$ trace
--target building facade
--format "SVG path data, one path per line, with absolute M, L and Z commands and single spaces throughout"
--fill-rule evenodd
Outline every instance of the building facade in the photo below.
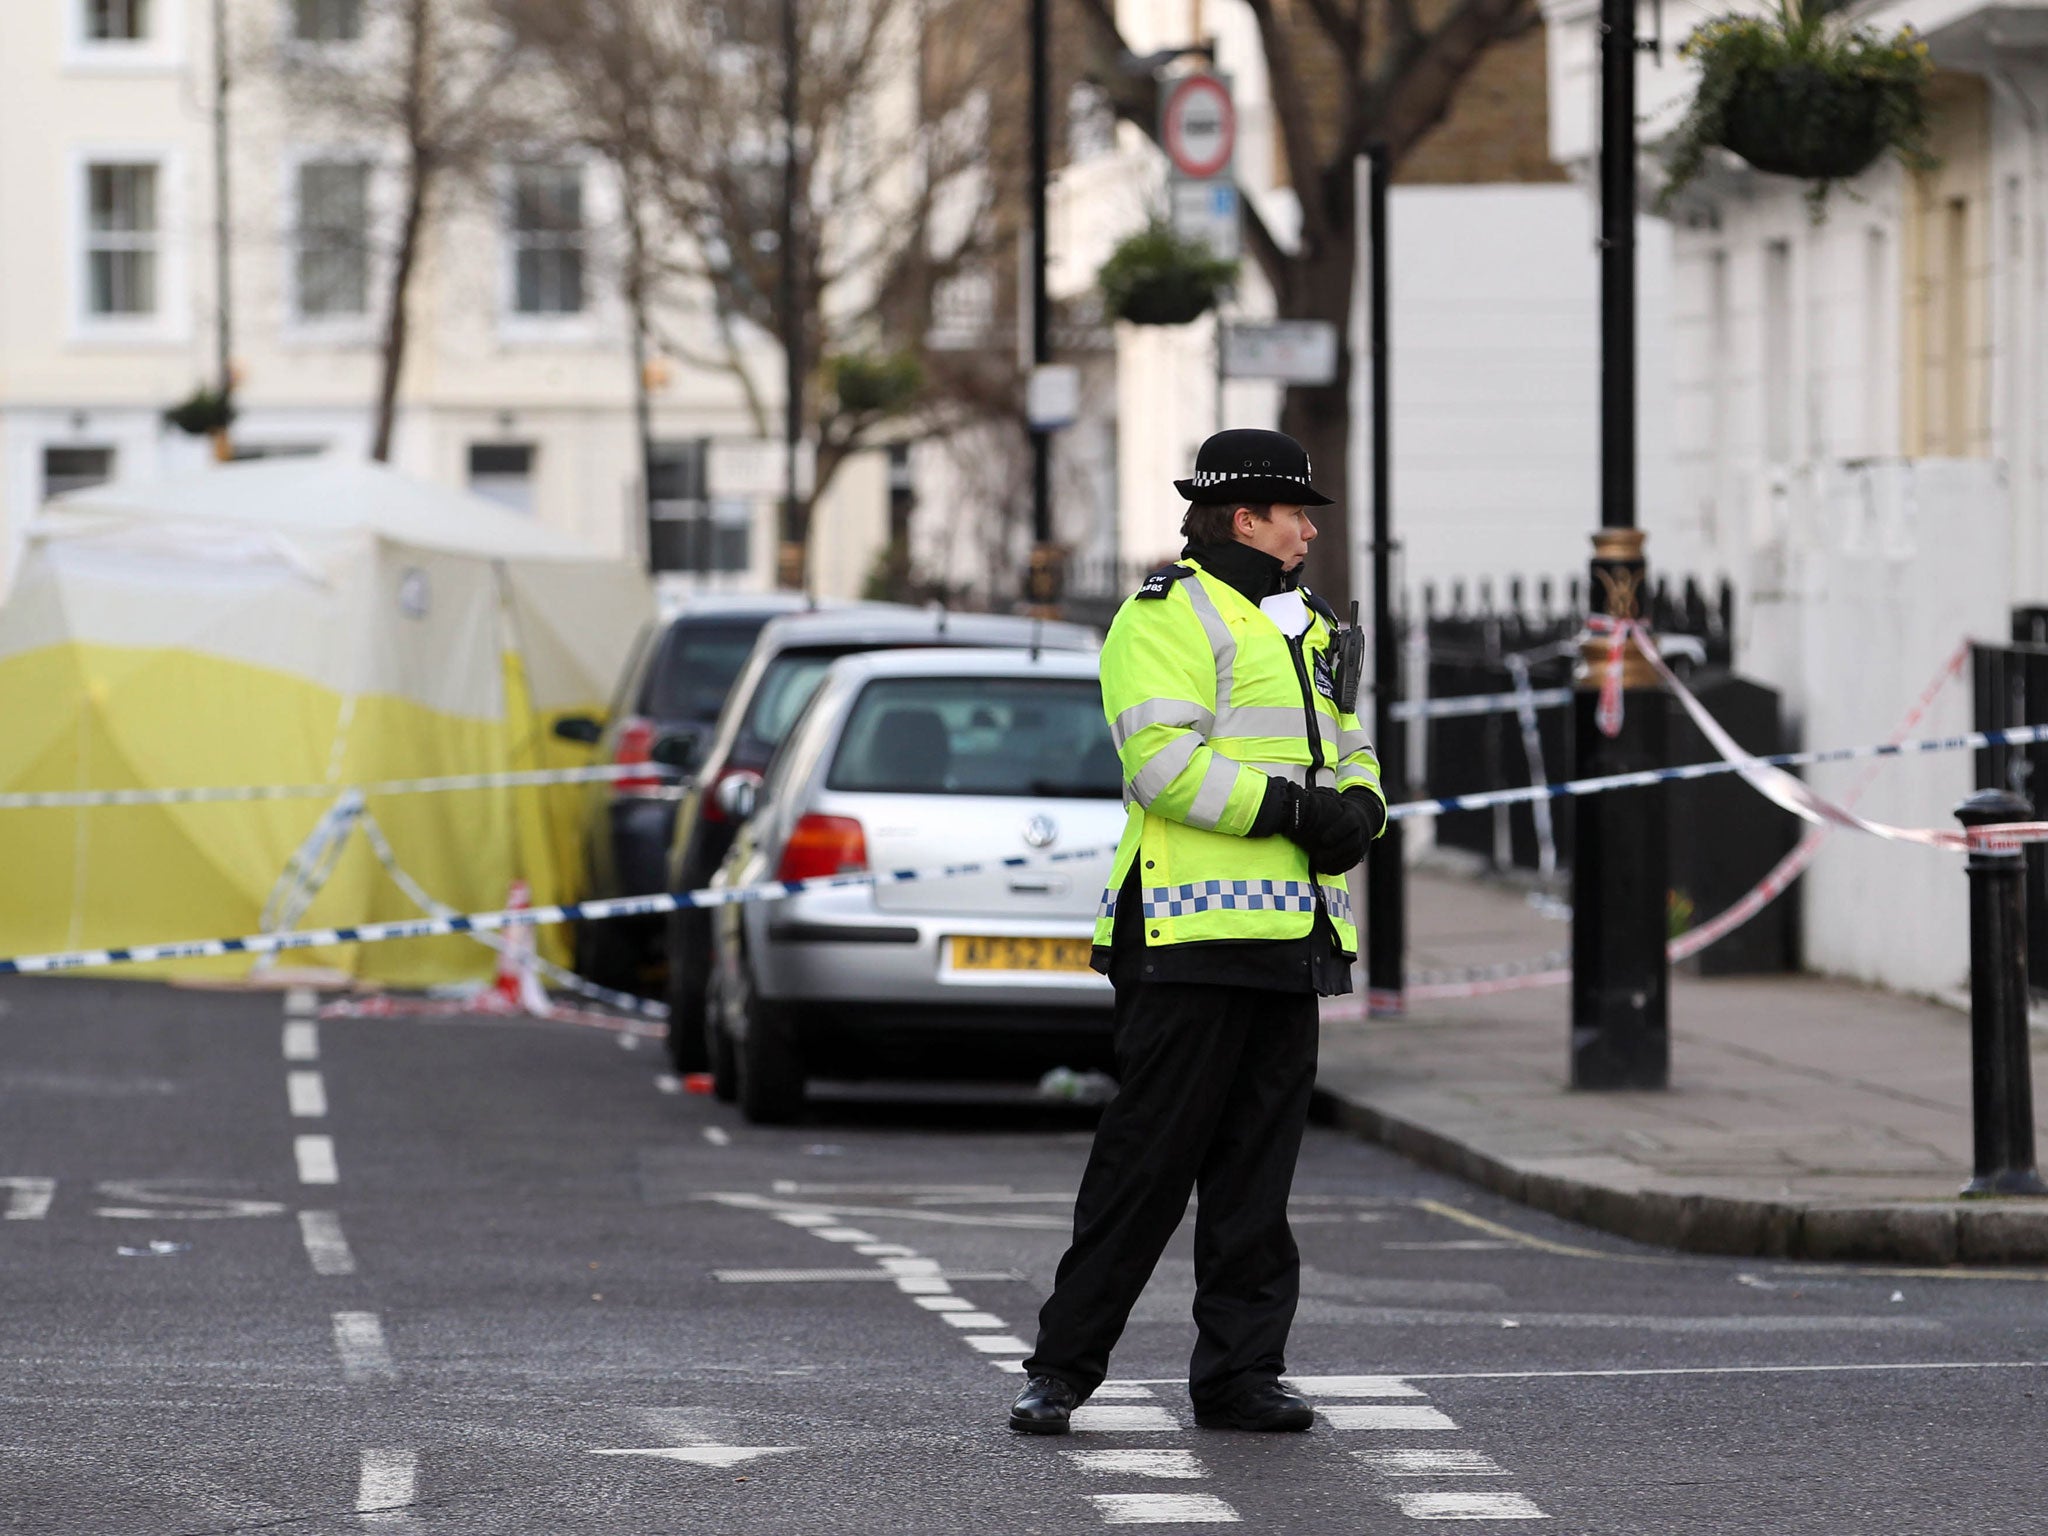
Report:
M 353 0 L 24 0 L 0 11 L 0 364 L 0 564 L 46 496 L 111 477 L 147 477 L 209 462 L 215 445 L 165 424 L 164 411 L 221 378 L 223 314 L 238 415 L 228 441 L 234 456 L 369 451 L 396 227 L 397 145 L 294 99 L 294 68 L 374 67 L 378 5 Z M 765 587 L 773 583 L 781 458 L 756 413 L 780 411 L 773 387 L 751 400 L 729 372 L 658 360 L 650 370 L 654 518 L 642 499 L 630 326 L 618 279 L 618 192 L 604 165 L 574 154 L 508 146 L 485 173 L 454 189 L 427 229 L 409 302 L 412 336 L 399 386 L 392 463 L 435 482 L 467 488 L 614 551 L 640 551 L 682 587 Z M 886 464 L 873 453 L 846 466 L 814 519 L 813 574 L 821 592 L 855 593 L 887 533 Z M 665 335 L 709 337 L 709 304 L 662 316 Z M 215 115 L 223 63 L 228 76 L 224 214 Z M 761 336 L 752 374 L 769 385 L 780 376 L 779 350 Z M 225 48 L 216 52 L 215 16 L 226 18 Z
M 1782 691 L 1794 732 L 1815 748 L 1884 740 L 1964 637 L 2004 638 L 2012 604 L 2039 601 L 2048 587 L 2048 321 L 2044 213 L 2048 208 L 2048 10 L 1953 0 L 1894 0 L 1855 8 L 1852 19 L 1887 33 L 1913 25 L 1939 67 L 1931 98 L 1938 169 L 1916 174 L 1887 159 L 1833 193 L 1822 218 L 1811 215 L 1802 183 L 1754 171 L 1724 155 L 1670 209 L 1669 325 L 1644 328 L 1644 345 L 1669 355 L 1668 394 L 1643 401 L 1673 419 L 1669 495 L 1645 498 L 1650 565 L 1728 573 L 1738 590 L 1737 666 Z M 1963 876 L 1951 860 L 1913 848 L 1839 836 L 1801 884 L 1809 965 L 1918 992 L 1942 993 L 1962 984 L 1968 958 Z M 1546 7 L 1551 44 L 1553 152 L 1563 164 L 1589 168 L 1597 152 L 1597 8 L 1593 0 L 1558 0 Z M 1889 766 L 1863 790 L 1865 811 L 1905 826 L 1942 826 L 1973 781 L 1968 754 Z M 1689 103 L 1695 72 L 1675 56 L 1676 31 L 1637 69 L 1649 190 L 1656 188 L 1656 148 Z M 1971 728 L 1968 684 L 1948 686 L 1918 724 L 1925 735 Z M 1853 768 L 1816 769 L 1818 787 L 1848 795 L 1863 779 Z M 1649 36 L 1656 11 L 1644 4 L 1637 28 Z

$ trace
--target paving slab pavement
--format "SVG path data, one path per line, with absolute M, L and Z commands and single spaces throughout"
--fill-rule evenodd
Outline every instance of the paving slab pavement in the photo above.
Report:
M 1568 989 L 1556 986 L 1414 1006 L 1403 1020 L 1326 1017 L 1318 1085 L 1319 1111 L 1334 1123 L 1540 1209 L 1640 1240 L 1705 1252 L 1894 1262 L 1911 1265 L 2048 1263 L 2048 1200 L 1960 1200 L 1972 1167 L 1969 1019 L 1956 1008 L 1816 976 L 1701 978 L 1673 972 L 1669 1090 L 1577 1092 L 1568 1086 Z M 1425 867 L 1410 874 L 1411 968 L 1430 969 L 1534 958 L 1569 944 L 1569 924 L 1544 913 L 1522 890 Z M 2048 1042 L 2035 1035 L 2034 1070 L 2037 1144 L 2048 1144 Z

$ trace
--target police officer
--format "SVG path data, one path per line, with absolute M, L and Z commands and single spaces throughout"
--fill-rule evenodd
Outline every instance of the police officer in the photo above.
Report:
M 1113 620 L 1100 658 L 1104 705 L 1127 785 L 1128 817 L 1095 930 L 1095 965 L 1113 981 L 1119 1092 L 1103 1115 L 1076 1201 L 1073 1240 L 1061 1263 L 1009 1422 L 1019 1431 L 1057 1435 L 1100 1383 L 1129 1313 L 1196 1190 L 1194 1317 L 1199 1329 L 1188 1382 L 1198 1426 L 1301 1431 L 1313 1421 L 1309 1403 L 1282 1386 L 1285 1343 L 1299 1295 L 1299 1256 L 1285 1213 L 1315 1072 L 1318 996 L 1347 992 L 1358 942 L 1345 877 L 1386 823 L 1376 757 L 1354 713 L 1357 654 L 1341 659 L 1336 614 L 1295 579 L 1315 530 L 1306 508 L 1325 504 L 1300 444 L 1278 432 L 1231 429 L 1202 444 L 1192 478 L 1175 483 L 1187 502 L 1182 559 L 1153 573 Z

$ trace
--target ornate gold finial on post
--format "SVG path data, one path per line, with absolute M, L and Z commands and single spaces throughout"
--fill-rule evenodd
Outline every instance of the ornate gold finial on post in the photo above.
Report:
M 1620 620 L 1650 620 L 1645 606 L 1648 593 L 1647 570 L 1643 549 L 1646 534 L 1636 528 L 1603 528 L 1592 535 L 1594 549 L 1590 569 L 1589 612 Z M 1597 692 L 1605 681 L 1612 638 L 1589 630 L 1580 638 L 1580 664 L 1575 676 L 1576 687 Z M 1622 652 L 1622 686 L 1626 689 L 1655 689 L 1660 685 L 1656 673 L 1638 647 L 1629 643 Z

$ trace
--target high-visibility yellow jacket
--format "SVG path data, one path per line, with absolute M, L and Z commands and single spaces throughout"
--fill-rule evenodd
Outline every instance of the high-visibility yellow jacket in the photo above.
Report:
M 1218 940 L 1302 939 L 1326 912 L 1345 955 L 1357 953 L 1357 932 L 1343 875 L 1313 875 L 1307 853 L 1284 837 L 1248 837 L 1272 774 L 1306 787 L 1365 788 L 1385 803 L 1373 749 L 1355 714 L 1340 711 L 1333 699 L 1334 631 L 1328 606 L 1306 594 L 1311 624 L 1291 641 L 1260 608 L 1191 558 L 1156 574 L 1118 611 L 1103 645 L 1100 673 L 1105 711 L 1122 764 L 1129 813 L 1095 928 L 1095 944 L 1110 945 L 1118 901 L 1136 860 L 1145 940 L 1149 947 Z

